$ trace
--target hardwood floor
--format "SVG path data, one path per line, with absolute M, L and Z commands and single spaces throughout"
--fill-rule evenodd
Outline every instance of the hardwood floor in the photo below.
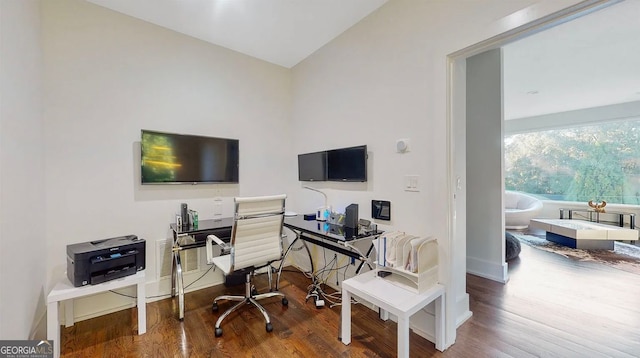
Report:
M 411 357 L 640 357 L 640 276 L 591 262 L 580 262 L 523 245 L 520 257 L 509 263 L 510 281 L 505 285 L 471 275 L 467 276 L 467 284 L 473 316 L 458 329 L 456 343 L 443 353 L 436 351 L 432 343 L 413 333 L 410 338 Z M 223 323 L 224 335 L 218 339 L 214 337 L 214 325 L 219 313 L 211 313 L 212 297 L 222 293 L 242 293 L 243 286 L 228 288 L 221 285 L 187 294 L 185 319 L 181 323 L 176 317 L 176 300 L 167 299 L 147 304 L 147 334 L 138 337 L 133 326 L 137 323 L 135 310 L 126 310 L 76 323 L 73 327 L 62 329 L 62 356 L 67 357 L 394 357 L 396 353 L 396 325 L 393 321 L 382 322 L 377 317 L 377 313 L 361 305 L 353 305 L 352 343 L 347 347 L 338 340 L 340 307 L 316 309 L 311 301 L 305 302 L 306 288 L 310 281 L 299 272 L 285 272 L 281 284 L 281 289 L 289 299 L 289 306 L 284 308 L 278 298 L 263 301 L 271 317 L 274 329 L 272 333 L 266 333 L 264 320 L 257 309 L 243 309 L 227 318 Z M 258 277 L 258 288 L 266 286 L 266 278 Z M 225 310 L 230 304 L 220 303 L 220 311 Z

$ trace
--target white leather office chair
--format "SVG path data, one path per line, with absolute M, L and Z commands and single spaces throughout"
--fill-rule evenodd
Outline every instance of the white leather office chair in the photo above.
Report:
M 271 292 L 260 294 L 255 293 L 251 283 L 251 277 L 255 270 L 268 266 L 268 272 L 271 276 L 271 263 L 282 259 L 283 254 L 282 245 L 282 235 L 286 195 L 235 198 L 235 214 L 230 243 L 227 244 L 214 235 L 208 235 L 206 242 L 207 259 L 209 264 L 213 264 L 220 269 L 227 275 L 243 269 L 246 277 L 245 284 L 245 296 L 238 296 L 222 295 L 214 299 L 213 310 L 218 311 L 218 300 L 240 301 L 221 315 L 215 325 L 215 337 L 222 336 L 221 322 L 231 313 L 246 304 L 252 304 L 258 308 L 266 320 L 266 331 L 271 332 L 273 328 L 266 310 L 257 301 L 261 299 L 277 296 L 282 297 L 282 303 L 285 307 L 289 303 L 281 292 Z M 229 251 L 228 255 L 213 257 L 213 246 L 214 242 L 222 247 L 222 252 Z

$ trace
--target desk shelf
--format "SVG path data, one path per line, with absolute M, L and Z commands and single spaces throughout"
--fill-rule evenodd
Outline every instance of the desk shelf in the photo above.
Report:
M 381 272 L 387 272 L 391 275 L 384 276 L 385 280 L 391 283 L 402 287 L 416 293 L 422 293 L 429 289 L 438 283 L 438 247 L 436 238 L 421 238 L 401 233 L 388 233 L 373 242 L 378 254 L 376 264 L 376 271 Z M 389 245 L 395 245 L 396 259 L 393 263 L 388 261 L 386 255 Z M 412 262 L 413 270 L 407 269 L 410 259 Z M 384 245 L 385 239 L 389 240 Z M 380 243 L 384 243 L 379 247 Z
M 388 268 L 390 267 L 377 266 L 377 272 L 388 272 L 392 274 L 384 277 L 385 280 L 395 285 L 397 285 L 415 293 L 421 293 L 434 286 L 433 285 L 438 283 L 437 274 L 437 266 L 419 274 L 400 269 Z

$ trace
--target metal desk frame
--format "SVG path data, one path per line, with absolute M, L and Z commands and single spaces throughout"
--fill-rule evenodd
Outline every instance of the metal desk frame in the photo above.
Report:
M 184 297 L 184 289 L 183 276 L 180 253 L 183 250 L 193 249 L 206 246 L 206 236 L 213 234 L 217 236 L 224 241 L 229 241 L 233 224 L 233 218 L 219 218 L 221 219 L 201 220 L 196 228 L 192 226 L 186 227 L 179 227 L 175 224 L 170 224 L 170 227 L 173 232 L 172 261 L 171 274 L 171 297 L 178 296 L 179 306 L 179 320 L 183 321 L 185 308 Z M 186 237 L 193 237 L 195 242 L 186 244 L 181 243 L 182 239 Z
M 296 236 L 294 240 L 290 243 L 284 254 L 279 268 L 275 286 L 277 291 L 279 288 L 279 282 L 283 266 L 289 253 L 297 241 L 301 240 L 307 252 L 311 266 L 311 274 L 315 281 L 315 269 L 312 256 L 307 244 L 307 242 L 317 245 L 343 255 L 347 256 L 360 262 L 356 270 L 357 275 L 365 264 L 371 269 L 374 269 L 369 261 L 369 258 L 374 248 L 373 243 L 371 243 L 365 255 L 359 249 L 352 245 L 352 243 L 367 239 L 372 240 L 383 232 L 376 232 L 358 236 L 354 229 L 342 228 L 336 229 L 336 226 L 313 220 L 304 220 L 301 215 L 295 217 L 286 217 L 283 225 L 293 231 Z
M 295 233 L 296 237 L 287 248 L 284 254 L 279 267 L 275 287 L 275 291 L 279 290 L 279 282 L 283 266 L 289 253 L 297 241 L 301 240 L 307 252 L 311 266 L 311 273 L 314 277 L 315 270 L 312 255 L 306 243 L 309 242 L 360 261 L 359 265 L 356 270 L 357 275 L 365 264 L 371 269 L 373 268 L 368 259 L 374 248 L 372 243 L 365 255 L 351 243 L 366 239 L 372 239 L 378 236 L 381 232 L 364 235 L 357 235 L 348 229 L 341 229 L 338 233 L 335 226 L 331 226 L 331 230 L 324 230 L 318 224 L 329 225 L 314 220 L 305 222 L 301 215 L 294 217 L 285 217 L 284 226 L 290 229 Z M 172 275 L 171 297 L 178 296 L 179 320 L 183 321 L 185 308 L 183 275 L 180 255 L 181 251 L 205 246 L 206 235 L 214 234 L 227 242 L 230 238 L 234 218 L 222 218 L 213 220 L 201 220 L 197 228 L 191 227 L 178 228 L 176 224 L 171 224 L 170 227 L 173 232 L 172 261 L 171 277 Z M 193 236 L 196 242 L 186 244 L 182 243 L 182 237 Z

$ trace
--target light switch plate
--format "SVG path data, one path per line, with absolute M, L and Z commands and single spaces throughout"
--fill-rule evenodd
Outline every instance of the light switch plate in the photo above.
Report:
M 419 176 L 417 175 L 406 175 L 405 177 L 404 186 L 404 190 L 406 191 L 419 192 Z

